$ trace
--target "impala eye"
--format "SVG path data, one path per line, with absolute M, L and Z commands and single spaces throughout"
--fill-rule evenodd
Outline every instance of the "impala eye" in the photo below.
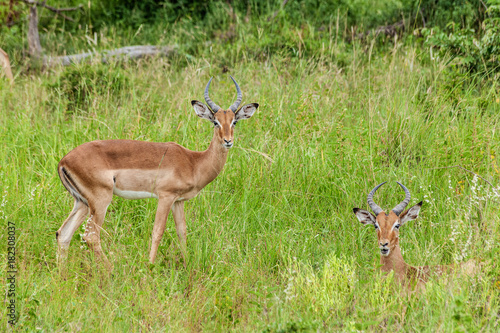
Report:
M 374 225 L 375 230 L 379 229 L 378 225 Z
M 399 229 L 401 225 L 399 224 L 395 225 L 394 228 L 398 230 Z

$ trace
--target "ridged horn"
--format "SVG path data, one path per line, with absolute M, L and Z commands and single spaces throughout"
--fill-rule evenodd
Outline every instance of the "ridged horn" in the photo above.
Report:
M 410 192 L 405 186 L 398 182 L 397 182 L 405 192 L 405 199 L 394 208 L 392 210 L 395 214 L 399 216 L 406 207 L 410 201 L 411 197 Z
M 367 198 L 367 202 L 372 210 L 375 214 L 375 216 L 376 216 L 382 212 L 384 211 L 373 201 L 373 196 L 378 189 L 379 188 L 387 182 L 383 182 L 372 189 L 372 191 L 368 194 Z
M 211 77 L 205 89 L 204 96 L 206 102 L 212 111 L 213 112 L 215 113 L 221 108 L 211 100 L 209 96 L 209 87 L 213 77 Z
M 237 98 L 233 105 L 232 105 L 228 108 L 234 112 L 237 110 L 242 100 L 242 94 L 241 90 L 239 86 L 233 77 L 230 74 L 230 77 L 233 81 L 236 87 L 237 93 Z

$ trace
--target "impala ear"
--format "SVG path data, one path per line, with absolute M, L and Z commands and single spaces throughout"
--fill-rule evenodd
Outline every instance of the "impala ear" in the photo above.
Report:
M 192 99 L 191 103 L 196 113 L 199 117 L 203 118 L 212 122 L 215 120 L 213 112 L 204 104 L 198 101 Z
M 376 217 L 371 213 L 369 211 L 357 208 L 353 208 L 353 211 L 356 216 L 361 223 L 367 225 L 365 224 L 370 224 L 375 225 L 376 223 Z
M 235 119 L 236 120 L 238 121 L 243 119 L 247 119 L 251 117 L 257 109 L 259 105 L 260 104 L 255 103 L 251 103 L 243 106 L 236 112 Z
M 413 220 L 417 218 L 422 205 L 422 201 L 410 208 L 404 212 L 400 215 L 400 224 L 402 225 L 409 221 Z

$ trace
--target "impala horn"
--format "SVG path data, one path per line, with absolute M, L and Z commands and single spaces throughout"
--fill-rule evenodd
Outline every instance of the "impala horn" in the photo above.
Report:
M 236 86 L 237 94 L 237 98 L 233 105 L 232 105 L 228 108 L 234 112 L 236 112 L 242 100 L 242 94 L 241 90 L 239 86 L 235 80 L 231 75 L 230 77 Z
M 211 100 L 209 96 L 209 87 L 213 77 L 211 77 L 205 89 L 204 96 L 206 102 L 214 114 L 215 113 L 221 108 Z
M 383 182 L 372 189 L 372 191 L 368 194 L 367 198 L 367 202 L 372 210 L 375 214 L 375 216 L 376 216 L 382 212 L 384 211 L 373 201 L 373 196 L 378 189 L 379 188 L 387 182 Z
M 397 182 L 405 192 L 405 199 L 394 208 L 392 210 L 395 214 L 399 216 L 406 207 L 410 201 L 411 197 L 410 192 L 405 186 L 398 182 Z

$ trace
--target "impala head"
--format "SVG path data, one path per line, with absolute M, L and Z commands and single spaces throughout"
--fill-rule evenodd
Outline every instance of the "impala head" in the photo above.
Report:
M 397 182 L 405 192 L 405 199 L 394 208 L 387 215 L 373 200 L 373 195 L 385 182 L 378 185 L 368 194 L 367 201 L 375 215 L 366 210 L 355 208 L 352 210 L 360 222 L 364 224 L 370 224 L 374 226 L 377 232 L 378 244 L 382 256 L 388 256 L 394 248 L 399 242 L 399 228 L 408 221 L 416 219 L 423 203 L 421 202 L 403 212 L 410 201 L 411 197 L 409 190 L 405 186 L 398 182 Z
M 242 100 L 242 93 L 240 87 L 232 76 L 230 76 L 234 83 L 237 91 L 237 100 L 226 110 L 222 109 L 209 98 L 209 88 L 212 78 L 209 81 L 205 89 L 204 97 L 208 106 L 196 100 L 191 101 L 192 104 L 197 115 L 202 118 L 209 120 L 214 124 L 214 130 L 217 132 L 220 143 L 223 147 L 228 149 L 232 147 L 234 142 L 234 127 L 239 120 L 250 118 L 257 109 L 259 105 L 256 103 L 247 104 L 238 109 L 239 106 Z

